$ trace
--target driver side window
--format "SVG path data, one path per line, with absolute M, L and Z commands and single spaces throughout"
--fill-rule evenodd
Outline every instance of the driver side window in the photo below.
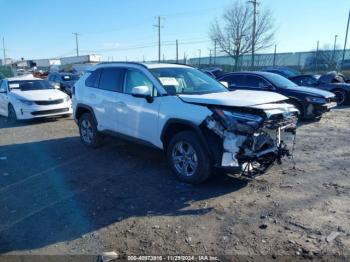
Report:
M 138 71 L 134 70 L 127 70 L 126 74 L 125 75 L 124 86 L 124 90 L 123 90 L 125 94 L 131 94 L 134 87 L 141 86 L 147 86 L 152 92 L 153 88 L 153 85 L 151 81 L 142 73 Z

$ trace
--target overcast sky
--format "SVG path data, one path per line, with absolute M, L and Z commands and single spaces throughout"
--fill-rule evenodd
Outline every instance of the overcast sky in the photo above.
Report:
M 0 0 L 1 11 L 0 22 L 0 35 L 5 37 L 7 57 L 28 59 L 37 58 L 48 58 L 75 55 L 75 37 L 72 32 L 79 32 L 79 46 L 81 54 L 94 53 L 103 55 L 103 59 L 128 60 L 142 61 L 143 57 L 147 60 L 157 59 L 157 30 L 153 25 L 157 23 L 156 16 L 161 15 L 163 45 L 162 52 L 167 60 L 175 57 L 175 40 L 179 41 L 180 56 L 183 57 L 184 51 L 190 57 L 197 57 L 200 49 L 202 56 L 207 56 L 212 45 L 208 37 L 209 26 L 215 17 L 219 18 L 227 7 L 235 1 L 229 0 L 103 0 L 98 1 L 88 0 L 62 0 L 58 1 L 38 0 L 25 1 L 19 0 Z M 339 46 L 343 47 L 348 13 L 350 9 L 350 0 L 260 0 L 259 9 L 269 8 L 273 11 L 275 23 L 277 29 L 276 42 L 279 52 L 309 51 L 316 48 L 317 39 L 321 47 L 327 44 L 332 45 L 337 33 Z M 248 4 L 246 0 L 242 4 Z

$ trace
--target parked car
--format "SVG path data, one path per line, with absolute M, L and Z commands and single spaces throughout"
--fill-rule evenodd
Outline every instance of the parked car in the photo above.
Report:
M 18 120 L 30 119 L 42 117 L 49 117 L 66 115 L 70 115 L 72 112 L 71 101 L 68 95 L 58 90 L 53 89 L 49 82 L 29 75 L 26 76 L 9 78 L 0 80 L 0 115 L 7 117 L 11 122 L 15 122 Z
M 337 105 L 335 95 L 327 91 L 314 88 L 297 86 L 296 84 L 284 77 L 277 74 L 266 72 L 238 72 L 236 73 L 230 73 L 225 75 L 218 79 L 220 81 L 227 82 L 228 86 L 230 90 L 259 90 L 276 92 L 289 98 L 288 102 L 294 105 L 300 112 L 300 119 L 312 119 L 321 117 L 323 113 L 328 111 Z
M 81 139 L 86 146 L 95 148 L 100 145 L 103 134 L 110 134 L 146 144 L 165 151 L 171 169 L 180 180 L 190 183 L 201 183 L 210 176 L 213 168 L 225 169 L 229 172 L 251 176 L 262 173 L 272 164 L 288 154 L 287 146 L 281 141 L 280 132 L 296 130 L 297 110 L 294 106 L 282 102 L 287 100 L 286 97 L 275 93 L 251 91 L 239 91 L 229 92 L 226 87 L 197 69 L 183 65 L 165 64 L 145 64 L 124 62 L 122 63 L 102 63 L 83 75 L 75 85 L 73 96 L 73 105 L 74 117 L 78 125 Z M 264 130 L 270 130 L 269 134 Z
M 344 76 L 335 72 L 330 72 L 322 76 L 316 75 L 303 75 L 290 78 L 295 84 L 302 86 L 313 87 L 332 92 L 336 95 L 336 100 L 338 105 L 342 105 L 346 104 L 350 102 L 350 84 L 345 82 Z
M 282 76 L 287 78 L 294 77 L 300 75 L 300 72 L 292 68 L 286 67 L 270 67 L 272 68 L 267 68 L 260 71 L 274 73 Z
M 223 75 L 224 73 L 224 72 L 221 68 L 215 67 L 211 67 L 203 69 L 200 70 L 213 78 L 217 78 Z
M 55 86 L 55 88 L 59 89 L 64 92 L 71 96 L 72 92 L 72 89 L 75 83 L 79 78 L 79 74 L 67 73 L 53 72 L 48 75 L 47 79 L 51 84 Z

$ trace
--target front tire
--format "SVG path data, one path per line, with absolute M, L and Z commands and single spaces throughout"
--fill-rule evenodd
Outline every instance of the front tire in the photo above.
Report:
M 167 154 L 168 162 L 173 172 L 177 177 L 179 179 L 184 182 L 194 184 L 198 184 L 203 182 L 208 179 L 211 173 L 211 162 L 202 145 L 194 132 L 190 131 L 183 131 L 173 136 L 170 141 L 167 148 Z
M 18 121 L 16 113 L 14 108 L 12 104 L 9 104 L 8 107 L 8 121 L 11 123 L 16 123 Z
M 84 113 L 79 119 L 78 126 L 79 124 L 79 129 L 80 137 L 84 145 L 85 145 L 91 148 L 96 148 L 100 146 L 102 142 L 102 138 L 98 131 L 97 130 L 97 125 L 92 116 L 90 113 Z

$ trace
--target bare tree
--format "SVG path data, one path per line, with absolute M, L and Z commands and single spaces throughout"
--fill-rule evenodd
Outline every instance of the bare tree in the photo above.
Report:
M 252 52 L 252 30 L 253 12 L 248 4 L 237 0 L 232 6 L 224 12 L 221 20 L 215 19 L 210 28 L 209 35 L 212 41 L 217 43 L 221 50 L 234 59 L 235 68 L 237 69 L 240 56 L 244 54 Z M 273 24 L 272 12 L 268 9 L 264 10 L 260 10 L 257 16 L 257 21 L 255 35 L 255 52 L 272 46 L 275 32 Z

